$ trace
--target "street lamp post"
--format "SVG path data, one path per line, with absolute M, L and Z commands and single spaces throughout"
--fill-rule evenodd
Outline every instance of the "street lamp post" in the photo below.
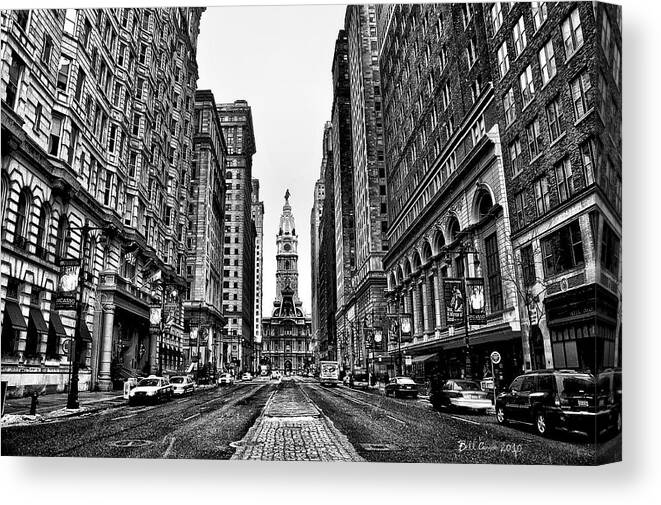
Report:
M 78 299 L 76 309 L 76 317 L 75 332 L 70 356 L 71 374 L 67 403 L 67 409 L 79 409 L 78 392 L 80 362 L 80 355 L 82 344 L 82 337 L 81 330 L 83 322 L 83 308 L 84 288 L 86 269 L 86 252 L 89 232 L 95 230 L 103 230 L 103 227 L 93 227 L 89 225 L 89 221 L 86 219 L 83 227 L 69 227 L 67 233 L 66 241 L 70 243 L 71 239 L 70 234 L 71 230 L 81 230 L 81 241 L 80 264 L 78 280 Z
M 472 379 L 472 366 L 469 332 L 468 301 L 466 283 L 467 276 L 466 275 L 467 266 L 464 260 L 470 255 L 474 255 L 478 256 L 479 252 L 472 248 L 467 247 L 462 244 L 458 249 L 448 249 L 444 250 L 446 255 L 444 260 L 447 265 L 451 265 L 450 254 L 458 254 L 463 268 L 462 277 L 463 314 L 463 321 L 465 333 L 465 378 L 469 380 Z M 475 269 L 480 265 L 479 257 L 474 260 Z

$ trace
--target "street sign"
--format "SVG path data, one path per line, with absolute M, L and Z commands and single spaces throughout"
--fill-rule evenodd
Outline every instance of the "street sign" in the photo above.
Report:
M 405 364 L 406 366 L 410 366 L 412 363 L 412 356 L 407 355 L 406 357 L 405 355 Z
M 499 352 L 495 351 L 491 353 L 490 358 L 493 364 L 499 364 L 501 361 L 501 356 Z
M 71 345 L 71 339 L 64 339 L 62 343 L 62 349 L 64 354 L 67 355 L 69 354 Z

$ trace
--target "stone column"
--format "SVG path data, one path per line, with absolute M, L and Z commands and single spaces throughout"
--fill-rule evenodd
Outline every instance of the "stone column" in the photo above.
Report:
M 98 384 L 99 390 L 104 391 L 112 390 L 111 369 L 112 351 L 115 305 L 104 305 L 103 320 L 103 328 L 101 344 L 100 363 L 99 367 Z
M 433 276 L 432 281 L 432 287 L 434 294 L 435 318 L 435 325 L 438 329 L 442 326 L 441 315 L 441 298 L 440 273 L 438 269 L 436 269 Z
M 414 328 L 414 335 L 422 334 L 421 313 L 420 306 L 420 302 L 418 292 L 418 283 L 416 279 L 412 281 L 411 291 L 413 312 Z
M 427 277 L 426 272 L 423 272 L 422 281 L 421 279 L 422 295 L 423 314 L 424 322 L 424 331 L 427 332 L 431 331 L 431 321 L 430 304 L 428 286 L 428 281 Z

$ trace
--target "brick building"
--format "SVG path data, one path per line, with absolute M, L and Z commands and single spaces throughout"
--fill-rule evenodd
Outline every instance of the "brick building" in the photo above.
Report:
M 251 110 L 246 100 L 238 100 L 232 103 L 219 104 L 217 107 L 227 148 L 227 165 L 226 178 L 227 192 L 225 213 L 226 217 L 224 243 L 223 274 L 223 311 L 227 318 L 227 333 L 223 336 L 222 353 L 225 360 L 224 368 L 233 370 L 237 375 L 240 370 L 250 371 L 254 370 L 253 361 L 255 285 L 255 225 L 252 219 L 252 157 L 256 152 Z
M 226 148 L 213 94 L 208 90 L 196 90 L 193 120 L 193 148 L 188 190 L 186 197 L 188 224 L 187 228 L 186 293 L 184 304 L 185 338 L 184 352 L 188 369 L 207 367 L 211 372 L 222 367 L 221 338 L 226 321 L 222 311 L 222 276 L 226 183 L 225 179 L 226 161 Z
M 201 8 L 169 8 L 165 9 L 136 9 L 3 11 L 0 50 L 2 85 L 2 374 L 10 395 L 65 389 L 71 358 L 81 363 L 80 389 L 110 389 L 128 374 L 181 370 L 184 364 L 182 351 L 186 216 L 184 205 L 192 150 L 192 115 L 197 74 L 196 47 Z M 61 259 L 82 259 L 85 266 L 82 347 L 71 352 L 75 318 L 73 310 L 55 311 L 54 301 Z M 92 230 L 83 237 L 82 227 L 87 222 Z
M 355 263 L 355 241 L 353 179 L 353 164 L 351 126 L 351 108 L 348 59 L 348 40 L 345 30 L 340 30 L 336 41 L 332 68 L 333 90 L 331 141 L 333 154 L 333 191 L 335 220 L 334 224 L 335 234 L 335 266 L 336 280 L 335 345 L 333 350 L 329 346 L 328 355 L 329 359 L 339 359 L 340 353 L 339 346 L 342 336 L 346 334 L 346 314 L 349 302 L 353 297 L 351 278 Z
M 587 368 L 593 371 L 621 364 L 621 72 L 621 8 L 615 5 L 581 2 L 547 3 L 484 4 L 489 49 L 502 143 L 515 261 L 520 267 L 515 280 L 520 299 L 525 368 Z
M 390 247 L 383 261 L 387 274 L 390 321 L 397 321 L 396 313 L 411 316 L 411 336 L 400 342 L 398 329 L 389 324 L 390 373 L 404 372 L 422 380 L 437 375 L 448 377 L 482 377 L 489 364 L 489 354 L 496 349 L 504 357 L 500 376 L 506 380 L 522 370 L 518 298 L 509 278 L 514 278 L 514 267 L 506 261 L 512 256 L 507 197 L 501 151 L 497 103 L 494 93 L 483 11 L 480 4 L 377 5 L 378 17 L 379 49 L 385 132 Z M 411 365 L 400 362 L 401 356 L 411 356 Z M 468 299 L 471 318 L 465 318 Z
M 309 371 L 313 365 L 311 319 L 304 313 L 301 300 L 298 295 L 298 237 L 289 199 L 290 194 L 288 189 L 285 194 L 285 202 L 280 219 L 278 233 L 276 239 L 276 295 L 271 316 L 263 318 L 263 333 L 262 358 L 271 370 L 277 370 L 286 374 Z

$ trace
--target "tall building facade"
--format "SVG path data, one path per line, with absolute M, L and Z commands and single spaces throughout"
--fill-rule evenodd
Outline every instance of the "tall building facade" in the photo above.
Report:
M 501 149 L 499 118 L 483 11 L 481 4 L 378 5 L 379 49 L 385 129 L 390 248 L 383 262 L 387 273 L 390 322 L 398 321 L 401 314 L 412 317 L 410 337 L 400 338 L 400 329 L 391 324 L 388 344 L 394 369 L 421 378 L 436 376 L 481 378 L 489 369 L 489 353 L 499 351 L 503 359 L 498 374 L 505 381 L 520 373 L 523 364 L 518 299 L 514 284 L 509 209 Z M 402 355 L 410 356 L 410 366 L 402 361 Z
M 252 157 L 256 151 L 251 109 L 246 100 L 238 100 L 232 103 L 219 104 L 217 108 L 221 119 L 221 124 L 227 147 L 227 162 L 226 181 L 227 189 L 223 268 L 223 300 L 224 312 L 227 318 L 227 333 L 223 337 L 222 345 L 225 369 L 232 370 L 236 373 L 242 370 L 253 371 L 253 367 L 255 263 L 255 227 L 252 217 Z
M 2 372 L 10 396 L 65 388 L 72 358 L 81 363 L 80 389 L 108 389 L 120 384 L 123 375 L 183 369 L 183 305 L 187 223 L 185 204 L 192 148 L 192 117 L 197 76 L 196 47 L 201 8 L 169 8 L 165 9 L 136 9 L 3 11 L 0 44 L 2 87 Z M 61 264 L 80 259 L 85 269 L 83 319 L 79 328 L 83 346 L 73 349 L 75 311 L 55 309 Z
M 280 219 L 278 233 L 276 239 L 276 295 L 271 316 L 263 319 L 264 336 L 262 350 L 262 359 L 274 370 L 289 373 L 307 371 L 313 366 L 311 320 L 304 312 L 298 293 L 298 236 L 296 232 L 295 221 L 289 201 L 290 192 L 286 190 L 285 201 Z
M 255 237 L 255 295 L 254 318 L 254 362 L 255 366 L 261 363 L 261 351 L 263 336 L 263 327 L 262 323 L 263 313 L 263 262 L 264 258 L 263 251 L 263 235 L 264 203 L 260 199 L 260 184 L 258 179 L 252 178 L 252 219 L 255 225 L 256 236 Z
M 185 339 L 184 352 L 189 370 L 206 370 L 212 374 L 222 366 L 221 348 L 221 337 L 226 321 L 222 311 L 223 254 L 226 186 L 225 176 L 226 166 L 226 148 L 213 93 L 208 90 L 196 90 L 193 120 L 193 147 L 188 189 L 186 197 L 188 221 L 186 243 L 188 253 L 186 261 L 186 294 L 184 303 Z
M 335 245 L 336 301 L 335 324 L 335 344 L 332 349 L 329 345 L 328 354 L 329 359 L 339 359 L 342 354 L 339 347 L 348 331 L 347 311 L 353 297 L 352 274 L 355 267 L 355 217 L 353 186 L 353 158 L 351 128 L 351 107 L 348 50 L 348 38 L 345 30 L 340 30 L 336 41 L 332 66 L 333 98 L 331 117 L 331 139 L 333 155 L 333 181 Z M 347 351 L 344 345 L 342 351 Z
M 368 372 L 374 368 L 368 362 L 370 329 L 382 323 L 386 309 L 384 294 L 386 282 L 383 266 L 383 258 L 389 248 L 384 136 L 381 79 L 378 58 L 376 9 L 374 5 L 347 6 L 345 21 L 347 45 L 351 123 L 355 256 L 355 264 L 352 274 L 352 297 L 346 304 L 342 326 L 340 358 L 345 370 Z
M 316 338 L 318 355 L 319 359 L 336 359 L 336 325 L 335 320 L 336 300 L 335 224 L 334 175 L 332 141 L 332 124 L 328 121 L 325 126 L 322 144 L 322 154 L 321 176 L 324 185 L 325 191 L 318 235 L 319 241 L 318 281 L 314 288 L 317 292 L 318 314 L 318 333 Z
M 311 319 L 313 340 L 317 343 L 319 335 L 319 318 L 318 293 L 319 271 L 320 266 L 319 259 L 320 249 L 319 230 L 323 208 L 323 204 L 325 192 L 324 183 L 322 177 L 315 182 L 314 190 L 313 203 L 310 215 L 310 233 L 311 255 Z
M 515 283 L 519 296 L 523 329 L 524 369 L 565 368 L 589 369 L 594 372 L 607 367 L 621 366 L 621 183 L 622 179 L 621 138 L 621 7 L 600 3 L 569 2 L 561 3 L 484 4 L 491 64 L 502 141 L 514 257 L 518 270 Z

